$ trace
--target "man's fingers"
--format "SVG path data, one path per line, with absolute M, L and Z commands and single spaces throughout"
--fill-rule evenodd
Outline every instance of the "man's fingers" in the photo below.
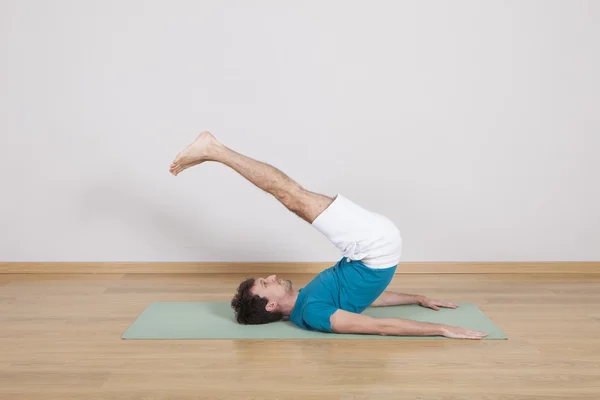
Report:
M 485 332 L 458 327 L 449 326 L 445 328 L 444 336 L 453 338 L 462 339 L 481 339 L 489 335 Z
M 487 336 L 488 336 L 488 334 L 484 332 L 480 331 L 472 330 L 465 329 L 460 336 L 464 339 L 481 339 Z
M 482 338 L 488 336 L 488 334 L 484 332 L 478 331 L 470 331 L 468 332 L 469 336 L 470 336 L 474 338 Z
M 473 340 L 481 339 L 486 336 L 476 335 L 464 335 L 463 338 L 466 339 L 475 339 Z
M 434 305 L 447 308 L 456 308 L 459 306 L 454 303 L 448 301 L 442 300 L 434 300 L 433 303 Z

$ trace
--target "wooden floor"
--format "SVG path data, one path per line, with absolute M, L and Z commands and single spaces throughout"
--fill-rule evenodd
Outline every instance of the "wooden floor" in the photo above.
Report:
M 392 289 L 460 302 L 475 302 L 508 335 L 508 341 L 469 341 L 455 340 L 415 341 L 361 340 L 200 341 L 124 341 L 119 337 L 151 301 L 229 301 L 242 275 L 127 274 L 35 275 L 0 275 L 0 399 L 290 399 L 414 399 L 433 400 L 476 399 L 600 399 L 600 275 L 397 275 L 391 285 Z M 296 288 L 308 282 L 310 275 L 290 275 Z

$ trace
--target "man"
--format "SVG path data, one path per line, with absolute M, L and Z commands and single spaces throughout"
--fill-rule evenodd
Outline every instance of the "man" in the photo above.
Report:
M 240 154 L 224 146 L 210 132 L 204 132 L 178 155 L 170 167 L 170 172 L 175 176 L 186 169 L 206 161 L 219 162 L 233 169 L 259 188 L 271 194 L 287 208 L 313 226 L 341 250 L 344 257 L 335 265 L 323 271 L 300 291 L 293 290 L 291 281 L 278 278 L 274 275 L 264 278 L 251 278 L 241 283 L 232 302 L 238 322 L 244 324 L 259 324 L 277 321 L 285 317 L 301 328 L 326 332 L 389 335 L 432 336 L 445 336 L 451 338 L 478 339 L 485 337 L 486 333 L 446 325 L 420 322 L 396 318 L 374 318 L 360 313 L 370 306 L 388 306 L 408 304 L 417 304 L 437 310 L 441 307 L 456 308 L 455 304 L 446 301 L 434 300 L 425 297 L 385 291 L 395 272 L 401 254 L 401 239 L 399 230 L 388 218 L 366 210 L 339 194 L 333 198 L 308 191 L 278 169 Z

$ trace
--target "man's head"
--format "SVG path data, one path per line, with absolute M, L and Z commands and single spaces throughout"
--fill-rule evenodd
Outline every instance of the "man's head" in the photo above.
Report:
M 293 293 L 291 281 L 281 279 L 274 275 L 264 278 L 251 278 L 244 281 L 239 285 L 236 294 L 232 300 L 231 305 L 234 309 L 236 314 L 236 320 L 242 324 L 261 324 L 273 322 L 280 320 L 289 312 L 290 299 Z

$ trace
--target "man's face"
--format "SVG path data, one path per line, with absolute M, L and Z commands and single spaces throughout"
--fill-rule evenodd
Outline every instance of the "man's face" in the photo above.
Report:
M 273 311 L 276 307 L 279 301 L 292 291 L 292 285 L 291 281 L 279 278 L 275 275 L 272 275 L 266 278 L 256 278 L 253 288 L 251 290 L 252 293 L 261 297 L 267 298 L 268 302 L 266 307 L 267 311 Z

